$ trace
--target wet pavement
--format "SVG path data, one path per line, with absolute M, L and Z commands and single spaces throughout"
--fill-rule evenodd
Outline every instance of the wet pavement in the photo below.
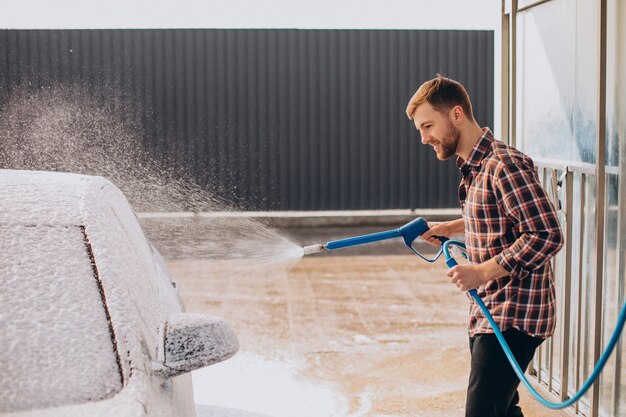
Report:
M 291 264 L 287 261 L 271 266 L 258 267 L 255 259 L 190 259 L 168 248 L 167 239 L 155 235 L 160 250 L 168 261 L 170 272 L 179 280 L 187 311 L 222 316 L 232 325 L 240 340 L 240 353 L 222 366 L 233 360 L 232 370 L 220 371 L 223 381 L 206 388 L 214 394 L 213 398 L 234 398 L 220 405 L 245 409 L 270 415 L 315 416 L 463 416 L 469 361 L 466 330 L 468 297 L 446 282 L 444 262 L 429 264 L 408 253 L 399 240 L 363 249 L 308 256 Z M 268 365 L 263 368 L 257 366 L 262 361 L 290 364 L 295 384 L 307 384 L 301 393 L 294 392 L 270 401 L 285 401 L 293 403 L 292 408 L 279 410 L 245 401 L 258 395 L 259 388 L 278 384 L 277 389 L 282 390 L 291 382 L 281 382 L 269 373 L 280 372 Z M 319 228 L 281 231 L 299 244 L 306 245 L 367 232 L 369 228 L 324 230 Z M 527 417 L 568 416 L 567 412 L 541 408 L 522 387 L 522 405 Z M 196 391 L 196 402 L 202 402 L 202 392 Z M 246 375 L 257 381 L 257 385 L 249 384 Z M 242 381 L 226 381 L 229 375 Z M 298 413 L 298 407 L 307 411 Z

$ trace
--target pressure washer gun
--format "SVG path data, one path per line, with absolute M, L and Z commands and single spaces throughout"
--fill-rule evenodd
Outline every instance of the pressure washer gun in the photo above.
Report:
M 413 247 L 413 242 L 424 233 L 429 230 L 427 222 L 424 218 L 419 217 L 397 229 L 395 229 L 337 240 L 328 242 L 324 244 L 317 244 L 304 247 L 304 255 L 307 255 L 321 252 L 325 250 L 328 251 L 365 244 L 395 238 L 401 237 L 408 248 L 425 261 L 430 262 L 436 261 L 443 252 L 443 245 L 433 259 L 429 259 L 424 256 Z M 443 243 L 449 240 L 444 237 L 436 236 Z

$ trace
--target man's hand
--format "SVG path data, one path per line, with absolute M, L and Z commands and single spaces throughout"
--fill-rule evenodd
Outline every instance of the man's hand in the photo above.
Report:
M 472 289 L 475 289 L 493 279 L 508 275 L 508 271 L 507 271 L 492 259 L 481 264 L 463 265 L 458 265 L 449 269 L 447 275 L 452 283 L 456 285 L 461 291 L 468 291 Z
M 434 236 L 446 237 L 447 238 L 455 234 L 464 233 L 464 223 L 463 218 L 446 222 L 429 222 L 428 224 L 429 230 L 423 233 L 420 237 L 421 239 L 430 244 L 437 247 L 441 246 L 442 242 Z
M 481 285 L 489 281 L 489 280 L 484 277 L 479 265 L 458 265 L 448 270 L 447 275 L 452 283 L 456 285 L 461 291 L 467 291 L 478 288 Z

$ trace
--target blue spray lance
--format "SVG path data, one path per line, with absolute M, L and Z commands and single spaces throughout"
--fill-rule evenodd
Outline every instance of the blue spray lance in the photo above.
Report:
M 449 251 L 455 246 L 465 250 L 465 244 L 459 241 L 449 240 L 444 237 L 436 237 L 442 242 L 442 246 L 437 254 L 431 259 L 426 258 L 413 247 L 413 242 L 420 236 L 429 229 L 426 220 L 422 218 L 418 218 L 396 229 L 333 241 L 321 244 L 307 246 L 303 248 L 305 255 L 321 252 L 325 250 L 329 251 L 389 239 L 401 237 L 404 241 L 405 245 L 421 258 L 429 262 L 435 262 L 443 252 L 447 265 L 450 269 L 458 264 Z M 560 409 L 568 407 L 580 399 L 588 390 L 599 376 L 616 345 L 626 322 L 626 303 L 622 308 L 618 319 L 616 328 L 604 351 L 590 376 L 577 393 L 565 401 L 557 403 L 546 400 L 530 384 L 516 360 L 493 317 L 475 289 L 471 289 L 469 294 L 477 304 L 489 322 L 509 361 L 515 373 L 523 384 L 538 402 L 551 409 Z
M 397 229 L 374 233 L 327 242 L 326 244 L 319 244 L 307 246 L 303 248 L 305 255 L 320 252 L 326 250 L 330 251 L 374 242 L 384 240 L 401 237 L 404 241 L 405 245 L 421 258 L 429 262 L 435 262 L 443 252 L 442 247 L 433 259 L 429 259 L 425 257 L 412 246 L 413 242 L 420 236 L 429 229 L 425 219 L 419 217 Z M 443 243 L 449 239 L 441 237 L 437 238 Z

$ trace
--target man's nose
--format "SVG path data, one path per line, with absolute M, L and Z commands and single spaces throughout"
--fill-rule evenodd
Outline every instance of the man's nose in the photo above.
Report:
M 428 144 L 429 140 L 428 141 L 428 136 L 424 134 L 420 134 L 421 141 L 424 145 Z

